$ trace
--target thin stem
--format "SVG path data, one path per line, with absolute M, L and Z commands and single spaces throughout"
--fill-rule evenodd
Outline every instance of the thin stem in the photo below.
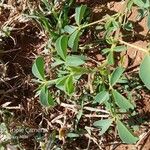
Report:
M 126 0 L 125 3 L 122 8 L 118 14 L 119 14 L 118 23 L 122 24 L 123 19 L 126 9 L 127 5 L 129 0 Z M 115 31 L 114 40 L 117 41 L 118 41 L 120 33 L 121 27 L 121 26 Z M 112 52 L 113 50 L 116 46 L 117 44 L 117 42 L 114 42 L 111 47 Z
M 103 115 L 91 114 L 84 114 L 85 117 L 92 118 L 108 118 L 110 116 L 108 115 Z
M 136 49 L 142 51 L 146 53 L 148 53 L 148 50 L 140 47 L 138 46 L 136 46 L 132 44 L 130 44 L 124 41 L 119 39 L 118 41 L 123 44 Z
M 90 57 L 87 58 L 87 59 L 92 61 L 99 65 L 100 67 L 101 63 L 95 60 Z
M 105 113 L 108 114 L 110 113 L 108 111 L 97 108 L 89 107 L 84 107 L 83 109 L 90 111 L 99 112 Z
M 122 8 L 119 13 L 120 15 L 119 14 L 119 18 L 118 22 L 121 24 L 122 24 L 123 20 L 124 14 L 127 14 L 125 13 L 126 11 L 127 5 L 129 1 L 130 0 L 125 0 L 124 4 Z M 119 39 L 119 35 L 121 28 L 121 26 L 116 30 L 114 38 L 116 41 Z
M 101 19 L 91 23 L 81 26 L 80 30 L 81 29 L 85 28 L 91 26 L 92 26 L 96 24 L 100 24 L 99 23 L 104 21 L 108 19 L 110 16 L 106 16 L 108 17 L 105 17 Z M 118 16 L 118 13 L 115 14 L 110 17 L 112 17 Z

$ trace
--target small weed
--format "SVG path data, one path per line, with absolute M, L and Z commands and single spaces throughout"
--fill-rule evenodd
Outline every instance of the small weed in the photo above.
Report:
M 150 47 L 148 43 L 146 49 L 125 41 L 124 38 L 129 36 L 125 33 L 134 33 L 135 31 L 133 21 L 128 19 L 134 7 L 136 7 L 138 12 L 137 21 L 139 21 L 146 17 L 147 27 L 150 31 L 150 0 L 125 0 L 122 8 L 119 12 L 115 12 L 111 15 L 105 15 L 99 20 L 91 22 L 92 12 L 86 5 L 78 5 L 72 0 L 65 0 L 61 1 L 53 0 L 41 0 L 41 1 L 37 9 L 31 11 L 29 10 L 26 11 L 26 17 L 34 20 L 46 36 L 48 42 L 45 48 L 49 49 L 46 55 L 50 56 L 50 63 L 47 63 L 45 56 L 42 51 L 41 56 L 37 56 L 32 66 L 32 73 L 36 79 L 32 79 L 38 86 L 35 95 L 39 97 L 40 104 L 46 111 L 50 110 L 56 106 L 67 107 L 73 111 L 74 126 L 68 131 L 66 125 L 67 119 L 63 116 L 61 121 L 57 123 L 61 125 L 57 136 L 54 130 L 46 142 L 40 141 L 40 145 L 41 149 L 58 148 L 56 142 L 58 140 L 62 141 L 64 146 L 67 139 L 72 140 L 83 137 L 84 136 L 89 138 L 89 141 L 93 141 L 99 148 L 99 145 L 92 134 L 94 130 L 98 131 L 98 137 L 108 133 L 116 134 L 112 130 L 114 128 L 123 143 L 134 144 L 140 139 L 134 132 L 134 130 L 128 122 L 129 118 L 136 114 L 136 105 L 133 98 L 131 89 L 129 85 L 131 82 L 127 74 L 128 67 L 124 67 L 125 56 L 121 54 L 127 53 L 129 47 L 137 50 L 143 53 L 144 57 L 140 63 L 138 76 L 142 83 L 144 84 L 140 85 L 140 82 L 135 81 L 131 86 L 137 86 L 150 90 L 150 64 Z M 11 28 L 5 27 L 0 30 L 0 39 L 11 35 Z M 91 124 L 93 125 L 88 126 L 88 121 L 84 124 L 82 124 L 82 118 L 89 118 Z M 95 53 L 100 55 L 103 58 L 99 60 L 95 59 Z M 1 123 L 0 126 L 5 129 L 5 124 Z M 52 75 L 46 70 L 47 66 Z M 3 149 L 3 144 L 2 142 L 0 149 Z M 4 133 L 9 137 L 9 132 Z M 149 37 L 149 30 L 146 36 Z M 102 119 L 92 119 L 98 117 Z M 100 31 L 101 36 L 98 35 Z
M 51 23 L 48 23 L 47 18 L 40 17 L 40 19 L 43 23 L 45 20 L 44 27 L 50 33 L 56 31 L 57 36 L 54 43 L 55 46 L 54 57 L 55 62 L 50 66 L 57 71 L 58 76 L 54 79 L 47 81 L 45 77 L 44 70 L 44 57 L 38 57 L 34 63 L 32 69 L 33 74 L 38 78 L 37 82 L 41 83 L 40 84 L 38 91 L 40 99 L 42 105 L 49 107 L 54 106 L 54 98 L 49 92 L 49 87 L 53 85 L 69 96 L 70 99 L 74 99 L 77 87 L 77 82 L 81 79 L 83 75 L 94 74 L 94 78 L 98 78 L 100 80 L 96 83 L 94 91 L 91 95 L 94 98 L 92 103 L 100 105 L 104 105 L 107 111 L 110 112 L 108 119 L 104 119 L 94 122 L 93 126 L 100 128 L 100 135 L 104 134 L 108 130 L 110 126 L 115 125 L 119 136 L 123 142 L 128 143 L 135 143 L 138 139 L 127 126 L 126 124 L 122 122 L 125 113 L 132 114 L 135 107 L 132 100 L 129 95 L 124 96 L 124 94 L 117 89 L 118 85 L 122 86 L 124 82 L 124 73 L 126 68 L 123 67 L 122 64 L 113 69 L 111 67 L 117 63 L 114 58 L 115 54 L 119 54 L 124 51 L 126 51 L 128 46 L 135 48 L 142 51 L 146 54 L 140 66 L 139 76 L 144 83 L 147 88 L 150 89 L 150 78 L 148 72 L 150 72 L 147 67 L 150 65 L 150 61 L 149 50 L 137 47 L 121 40 L 121 29 L 128 30 L 134 30 L 132 25 L 128 21 L 126 17 L 131 10 L 134 4 L 139 7 L 139 14 L 140 18 L 147 16 L 147 23 L 149 28 L 150 24 L 149 9 L 150 5 L 149 0 L 145 1 L 139 0 L 126 0 L 123 9 L 119 12 L 111 16 L 107 16 L 104 18 L 95 22 L 89 23 L 85 21 L 86 11 L 87 7 L 84 5 L 79 6 L 75 8 L 74 23 L 70 24 L 68 14 L 65 14 L 68 17 L 63 20 L 61 17 L 64 13 L 64 10 L 59 10 L 59 16 L 57 12 L 56 16 L 52 13 L 55 20 L 55 27 L 51 30 Z M 85 28 L 90 30 L 90 27 L 97 24 L 102 25 L 104 30 L 104 39 L 110 46 L 110 48 L 106 48 L 102 50 L 103 55 L 106 57 L 105 61 L 101 64 L 98 63 L 94 68 L 87 67 L 87 63 L 89 59 L 87 55 L 82 55 L 80 48 L 80 38 L 83 33 Z M 59 72 L 56 68 L 62 69 Z M 78 55 L 74 55 L 75 53 L 79 53 Z
M 92 103 L 99 105 L 104 105 L 106 109 L 109 113 L 109 118 L 100 120 L 94 122 L 93 126 L 100 128 L 100 135 L 104 134 L 108 130 L 110 126 L 115 125 L 119 136 L 123 142 L 128 143 L 135 143 L 138 139 L 127 126 L 126 124 L 122 122 L 123 119 L 126 113 L 130 115 L 134 110 L 135 106 L 132 100 L 129 95 L 126 95 L 118 89 L 118 85 L 122 86 L 124 82 L 124 75 L 125 69 L 121 64 L 116 67 L 112 69 L 112 66 L 116 66 L 116 62 L 114 58 L 115 54 L 119 54 L 124 51 L 126 51 L 128 46 L 132 47 L 145 52 L 145 56 L 140 66 L 139 76 L 147 88 L 150 89 L 150 78 L 148 72 L 150 72 L 147 67 L 150 63 L 149 49 L 144 49 L 133 45 L 121 40 L 121 29 L 128 30 L 134 30 L 132 26 L 128 21 L 126 17 L 131 10 L 133 5 L 137 5 L 139 8 L 139 14 L 140 18 L 147 16 L 147 22 L 149 29 L 150 27 L 149 11 L 150 5 L 149 0 L 145 1 L 141 0 L 126 0 L 123 9 L 119 12 L 111 16 L 107 16 L 104 18 L 95 22 L 89 23 L 85 21 L 86 11 L 87 7 L 84 5 L 79 6 L 75 8 L 74 23 L 70 24 L 67 16 L 64 20 L 60 19 L 63 13 L 64 16 L 64 11 L 60 10 L 58 16 L 55 20 L 57 25 L 57 36 L 54 43 L 55 47 L 55 51 L 53 53 L 55 62 L 51 65 L 53 70 L 54 68 L 57 73 L 58 77 L 54 79 L 47 81 L 44 72 L 44 57 L 38 57 L 34 63 L 32 69 L 33 75 L 39 79 L 36 81 L 40 83 L 38 90 L 39 97 L 42 105 L 48 107 L 54 106 L 54 98 L 49 92 L 49 87 L 54 85 L 57 88 L 69 96 L 69 99 L 73 100 L 76 95 L 77 83 L 84 75 L 94 74 L 94 78 L 98 78 L 100 80 L 96 83 L 93 94 L 92 92 L 90 96 L 94 98 Z M 83 33 L 85 28 L 90 30 L 90 27 L 97 24 L 102 25 L 104 30 L 104 39 L 110 46 L 110 48 L 106 48 L 102 50 L 102 54 L 105 55 L 106 59 L 102 64 L 98 63 L 94 68 L 87 67 L 87 63 L 89 59 L 87 55 L 82 55 L 80 48 L 80 38 Z M 45 22 L 46 30 L 50 32 L 51 27 L 47 27 L 52 25 L 46 21 Z M 56 68 L 62 69 L 59 72 Z M 41 17 L 42 21 L 46 20 Z M 75 55 L 76 52 L 79 55 Z M 94 80 L 91 82 L 91 85 Z

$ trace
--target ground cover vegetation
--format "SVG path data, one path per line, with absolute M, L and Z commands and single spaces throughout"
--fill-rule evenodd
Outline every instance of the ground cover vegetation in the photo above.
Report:
M 138 102 L 149 94 L 150 86 L 150 48 L 149 41 L 150 19 L 150 0 L 125 0 L 121 2 L 121 10 L 108 13 L 99 13 L 100 19 L 95 19 L 91 8 L 88 2 L 76 2 L 73 0 L 56 1 L 58 0 L 42 0 L 37 2 L 27 1 L 19 5 L 26 6 L 23 10 L 18 10 L 20 22 L 15 24 L 11 19 L 1 25 L 0 35 L 1 45 L 0 53 L 2 58 L 1 65 L 1 88 L 0 92 L 2 101 L 1 110 L 1 132 L 3 136 L 1 142 L 1 149 L 12 145 L 19 149 L 101 149 L 116 149 L 119 143 L 130 144 L 134 144 L 137 148 L 140 142 L 149 134 L 148 129 L 148 120 L 139 113 L 142 108 Z M 30 100 L 16 103 L 26 103 L 24 108 L 8 107 L 12 103 L 8 100 L 10 95 L 15 93 L 4 91 L 17 83 L 18 77 L 18 73 L 14 76 L 13 83 L 7 76 L 9 68 L 9 58 L 7 55 L 6 45 L 10 43 L 17 46 L 15 37 L 16 31 L 22 30 L 27 27 L 32 29 L 29 34 L 37 38 L 37 42 L 33 41 L 33 44 L 39 45 L 38 50 L 30 53 L 31 62 L 28 71 L 28 80 L 20 81 L 18 91 L 25 87 L 30 96 Z M 141 45 L 138 46 L 131 42 L 136 35 L 135 24 L 144 19 L 147 32 L 142 39 L 147 42 L 145 48 Z M 127 53 L 133 49 L 142 54 L 142 59 L 138 62 L 137 66 L 132 66 L 134 60 L 127 60 Z M 9 9 L 13 9 L 14 6 L 9 5 L 6 1 L 0 1 L 1 15 L 5 13 L 9 13 Z M 32 126 L 33 131 L 27 121 L 25 112 L 29 113 L 32 119 L 38 118 L 35 122 L 36 126 Z M 133 12 L 137 14 L 135 23 L 129 18 Z M 23 69 L 19 66 L 21 76 L 27 76 Z M 105 9 L 108 5 L 108 1 L 100 4 Z M 16 54 L 15 50 L 9 50 L 9 55 Z M 144 135 L 138 132 L 141 127 L 144 131 Z M 15 120 L 22 124 L 15 125 Z M 25 115 L 21 113 L 23 108 Z M 125 64 L 129 61 L 130 66 Z M 134 68 L 138 68 L 134 73 Z M 26 98 L 26 93 L 22 95 Z M 3 101 L 8 98 L 6 103 Z M 26 143 L 30 144 L 29 148 Z M 144 92 L 144 96 L 140 93 Z M 28 43 L 30 42 L 30 37 Z

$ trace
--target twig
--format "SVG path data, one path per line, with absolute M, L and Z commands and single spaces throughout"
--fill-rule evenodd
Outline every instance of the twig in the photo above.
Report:
M 109 114 L 109 112 L 105 110 L 95 108 L 89 107 L 84 107 L 83 109 L 96 112 L 100 112 Z
M 61 106 L 68 109 L 69 110 L 73 111 L 73 112 L 77 113 L 77 106 L 69 104 L 63 103 L 61 103 L 60 106 Z
M 120 14 L 119 19 L 118 23 L 119 22 L 121 25 L 122 23 L 123 17 L 127 7 L 127 5 L 129 1 L 130 0 L 125 0 L 123 7 L 120 11 L 119 14 Z M 121 28 L 120 26 L 116 31 L 115 34 L 114 39 L 117 41 L 119 39 L 119 35 Z
M 132 44 L 130 44 L 120 39 L 118 41 L 123 44 L 136 49 L 142 51 L 146 53 L 148 53 L 148 50 L 145 49 L 138 46 L 136 46 Z
M 109 114 L 109 112 L 105 110 L 95 108 L 89 107 L 83 107 L 83 109 L 96 112 L 100 112 L 104 113 Z M 71 104 L 61 103 L 60 106 L 67 108 L 65 107 L 70 108 L 77 110 L 76 109 L 79 107 Z
M 85 138 L 86 137 L 90 139 L 98 146 L 100 150 L 102 150 L 102 148 L 98 142 L 97 143 L 97 139 L 88 134 L 85 134 Z
M 94 77 L 94 73 L 92 74 L 88 74 L 88 81 L 87 85 L 90 91 L 90 95 L 92 93 L 94 93 L 93 87 L 92 84 Z
M 5 106 L 7 107 L 3 106 L 5 107 L 2 106 L 3 108 L 11 110 L 14 109 L 16 110 L 17 109 L 21 110 L 21 105 L 17 106 Z
M 63 103 L 61 103 L 60 106 L 65 107 L 69 107 L 75 109 L 76 106 L 74 105 Z
M 90 57 L 87 58 L 87 59 L 92 61 L 99 65 L 101 65 L 101 63 L 97 61 Z
M 51 119 L 51 123 L 53 123 L 60 119 L 64 117 L 64 114 L 62 114 L 56 117 L 52 120 Z
M 105 17 L 101 19 L 91 23 L 85 25 L 81 27 L 81 29 L 91 26 L 92 26 L 96 24 L 100 24 L 99 23 L 107 20 L 109 16 Z M 118 13 L 115 14 L 110 17 L 114 17 L 118 15 Z
M 110 116 L 108 115 L 102 115 L 90 114 L 84 114 L 85 117 L 92 118 L 108 118 Z
M 16 49 L 8 50 L 6 51 L 0 50 L 0 53 L 9 53 L 20 50 L 20 48 Z
M 138 147 L 142 140 L 143 142 L 144 138 L 145 140 L 148 135 L 149 137 L 150 131 L 150 129 L 149 131 L 144 133 L 140 136 L 140 140 L 137 142 L 136 147 Z
M 0 7 L 3 7 L 9 9 L 14 9 L 12 10 L 16 9 L 11 5 L 4 4 L 0 4 Z

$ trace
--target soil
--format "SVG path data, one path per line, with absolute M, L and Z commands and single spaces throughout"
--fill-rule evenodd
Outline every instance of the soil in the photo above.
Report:
M 38 98 L 34 96 L 35 94 L 36 85 L 32 82 L 33 76 L 31 73 L 31 69 L 33 61 L 37 55 L 41 54 L 46 40 L 46 37 L 41 34 L 40 30 L 35 22 L 31 21 L 22 23 L 16 21 L 12 26 L 16 29 L 11 32 L 11 37 L 4 38 L 0 44 L 0 49 L 4 49 L 2 54 L 0 50 L 0 59 L 2 60 L 0 63 L 0 78 L 3 80 L 0 80 L 0 102 L 1 110 L 6 110 L 4 106 L 8 107 L 9 111 L 14 113 L 13 122 L 10 122 L 9 127 L 11 130 L 20 125 L 25 127 L 34 128 L 39 128 L 39 126 L 43 128 L 48 128 L 50 133 L 54 129 L 57 133 L 62 126 L 58 123 L 53 124 L 50 122 L 58 116 L 65 115 L 67 116 L 67 121 L 71 124 L 74 117 L 75 117 L 75 113 L 61 106 L 57 106 L 51 110 L 46 110 L 42 108 L 38 101 Z M 109 136 L 104 139 L 100 138 L 104 143 L 102 149 L 111 150 L 150 150 L 150 134 L 149 130 L 150 126 L 149 122 L 150 116 L 150 94 L 147 90 L 143 90 L 140 94 L 140 99 L 136 99 L 135 98 L 139 115 L 134 117 L 135 121 L 140 124 L 140 128 L 137 134 L 143 136 L 141 141 L 136 145 L 126 145 L 118 143 L 114 143 L 111 141 L 115 138 Z M 121 9 L 124 1 L 100 0 L 89 1 L 81 0 L 77 3 L 87 4 L 95 14 L 92 16 L 93 20 L 97 20 L 103 17 L 103 15 L 109 14 L 113 14 Z M 143 19 L 137 23 L 136 18 L 138 13 L 136 8 L 134 8 L 130 16 L 130 20 L 133 22 L 135 31 L 134 36 L 130 36 L 124 39 L 124 40 L 137 46 L 145 48 L 149 40 L 149 36 L 146 40 L 145 36 L 148 32 L 146 21 L 146 19 Z M 136 75 L 139 68 L 140 63 L 144 56 L 142 53 L 132 48 L 128 48 L 126 55 L 125 67 L 130 68 L 127 73 L 129 76 L 135 73 Z M 66 150 L 72 150 L 76 149 L 75 147 L 82 149 L 86 148 L 88 142 L 88 138 L 81 139 L 83 138 L 65 144 Z M 20 141 L 23 143 L 26 150 L 31 150 L 35 146 L 35 142 L 33 139 L 35 135 L 31 133 L 30 138 Z M 0 25 L 2 26 L 7 20 L 10 13 L 7 9 L 0 14 Z M 90 149 L 93 150 L 100 149 L 95 143 L 92 143 Z M 94 58 L 98 61 L 101 61 L 102 57 L 100 54 L 95 54 Z M 84 124 L 90 123 L 84 118 L 79 124 L 80 126 L 84 126 Z M 145 119 L 144 123 L 139 122 L 139 118 Z M 61 145 L 63 141 L 58 141 L 57 144 Z M 5 116 L 0 116 L 0 122 L 2 119 Z M 138 91 L 132 91 L 135 93 Z M 12 119 L 8 117 L 7 119 Z

